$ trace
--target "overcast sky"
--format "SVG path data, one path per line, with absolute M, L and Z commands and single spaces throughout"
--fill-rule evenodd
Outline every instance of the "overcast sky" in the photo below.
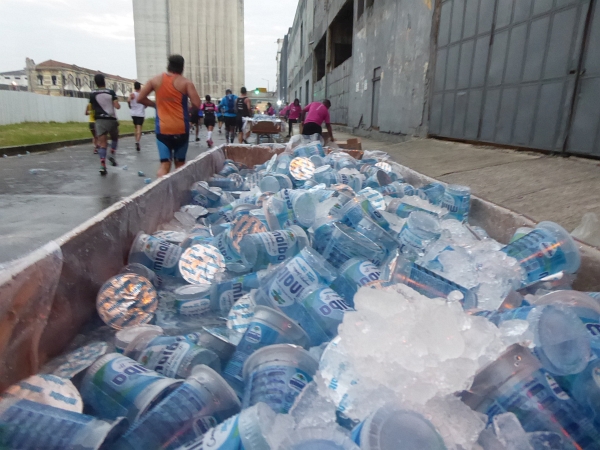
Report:
M 0 0 L 0 72 L 24 69 L 26 56 L 38 63 L 51 59 L 130 78 L 136 78 L 135 46 L 133 24 L 132 0 Z M 283 37 L 288 28 L 292 26 L 298 0 L 245 0 L 245 32 L 246 86 L 250 89 L 266 86 L 269 79 L 269 86 L 273 91 L 276 81 L 276 40 Z

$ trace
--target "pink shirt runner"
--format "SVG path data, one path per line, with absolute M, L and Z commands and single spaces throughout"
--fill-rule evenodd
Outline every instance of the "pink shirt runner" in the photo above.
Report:
M 289 112 L 288 118 L 292 120 L 296 120 L 299 119 L 301 114 L 302 108 L 299 104 L 298 106 L 292 104 L 287 107 L 287 112 Z
M 320 126 L 321 126 L 324 121 L 326 124 L 330 124 L 330 116 L 328 108 L 324 104 L 320 102 L 314 102 L 305 107 L 303 112 L 309 112 L 305 118 L 305 123 L 315 123 Z

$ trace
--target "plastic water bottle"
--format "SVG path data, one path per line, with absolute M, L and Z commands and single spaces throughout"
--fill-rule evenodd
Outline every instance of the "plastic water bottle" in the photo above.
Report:
M 399 251 L 407 259 L 413 261 L 424 255 L 428 247 L 439 239 L 441 235 L 441 228 L 438 219 L 430 214 L 420 211 L 416 211 L 410 214 L 405 224 L 399 234 L 398 238 L 400 245 Z
M 390 229 L 390 224 L 377 209 L 375 209 L 369 200 L 363 196 L 359 196 L 349 200 L 341 207 L 337 206 L 331 209 L 331 213 L 335 218 L 347 226 L 354 227 L 365 217 L 369 218 L 376 223 L 386 231 Z
M 295 345 L 284 344 L 280 345 L 272 345 L 261 349 L 255 352 L 249 357 L 244 366 L 243 373 L 245 388 L 244 386 L 243 409 L 248 408 L 260 402 L 264 402 L 276 412 L 283 414 L 288 413 L 298 395 L 311 382 L 318 367 L 318 362 L 304 349 Z
M 372 282 L 379 281 L 381 277 L 381 273 L 380 269 L 368 260 L 352 258 L 339 268 L 340 276 L 331 284 L 331 288 L 341 295 L 347 305 L 354 306 L 353 298 L 360 287 L 367 285 Z
M 244 275 L 224 281 L 212 283 L 210 296 L 211 308 L 213 311 L 221 314 L 225 318 L 233 306 L 242 296 L 254 289 L 258 289 L 260 285 L 260 281 L 265 277 L 266 272 L 261 271 Z
M 263 208 L 266 219 L 269 225 L 271 231 L 287 228 L 292 225 L 299 225 L 307 229 L 312 226 L 316 217 L 316 204 L 314 198 L 307 192 L 300 190 L 294 190 L 284 189 L 268 199 L 264 204 Z
M 310 315 L 327 336 L 329 340 L 334 338 L 338 333 L 338 326 L 342 323 L 345 311 L 352 311 L 353 309 L 337 292 L 327 287 L 323 287 L 315 290 L 309 294 L 302 300 L 302 304 L 306 309 Z
M 127 348 L 131 343 L 135 339 L 140 335 L 146 333 L 151 333 L 155 336 L 159 336 L 165 334 L 162 328 L 158 326 L 154 325 L 145 324 L 145 325 L 134 326 L 125 328 L 116 333 L 115 338 L 115 347 L 117 352 L 123 354 Z
M 301 227 L 292 225 L 288 229 L 269 232 L 247 235 L 240 241 L 240 253 L 243 261 L 246 266 L 256 270 L 267 268 L 271 264 L 278 264 L 292 257 L 309 244 L 308 237 Z
M 430 421 L 416 412 L 403 409 L 390 402 L 376 411 L 352 430 L 352 438 L 362 449 L 371 450 L 414 450 L 418 449 L 437 450 L 447 450 L 442 438 Z
M 223 378 L 211 369 L 205 366 L 199 366 L 187 380 L 133 425 L 116 445 L 118 450 L 146 450 L 152 448 L 175 449 L 187 443 L 192 442 L 212 428 L 240 411 L 240 403 L 235 393 L 227 384 Z
M 182 381 L 165 377 L 145 367 L 136 361 L 117 353 L 110 353 L 99 359 L 89 368 L 81 385 L 80 391 L 84 402 L 95 416 L 104 419 L 114 420 L 120 417 L 125 417 L 132 423 L 147 412 L 156 402 L 180 385 Z
M 401 218 L 408 218 L 410 214 L 416 211 L 424 212 L 432 215 L 436 216 L 436 214 L 432 212 L 422 208 L 406 203 L 400 198 L 396 198 L 389 202 L 386 211 L 396 215 Z
M 323 248 L 322 255 L 333 267 L 339 268 L 348 261 L 353 258 L 368 259 L 378 266 L 383 262 L 386 256 L 386 251 L 374 242 L 355 230 L 343 224 L 337 223 L 332 223 L 332 233 L 327 243 L 317 243 L 313 245 Z
M 197 345 L 199 338 L 198 334 L 183 336 L 156 336 L 152 331 L 138 335 L 124 352 L 125 356 L 135 359 L 146 367 L 156 372 L 171 378 L 188 378 L 198 365 L 206 365 L 220 372 L 220 359 L 213 351 Z
M 232 174 L 238 174 L 239 172 L 238 168 L 232 163 L 230 162 L 226 162 L 223 167 L 218 173 L 219 176 L 226 177 Z
M 399 256 L 394 263 L 390 271 L 389 278 L 391 283 L 400 283 L 405 284 L 420 293 L 430 298 L 438 298 L 442 297 L 448 299 L 451 295 L 453 299 L 458 299 L 466 310 L 476 308 L 477 304 L 477 297 L 473 292 L 429 270 L 422 266 Z M 387 273 L 383 278 L 388 279 Z
M 467 222 L 470 210 L 471 189 L 469 187 L 465 186 L 451 184 L 446 187 L 446 189 L 442 199 L 441 206 L 449 211 L 447 218 L 453 218 L 462 222 Z
M 278 450 L 359 450 L 359 448 L 350 438 L 340 431 L 327 427 L 307 427 L 289 433 L 285 440 L 281 444 Z
M 400 182 L 393 182 L 387 185 L 374 188 L 383 195 L 388 196 L 394 198 L 401 198 L 405 196 L 410 196 L 415 195 L 415 190 L 413 186 L 409 184 Z
M 422 187 L 417 190 L 417 195 L 421 198 L 428 201 L 432 204 L 437 206 L 441 204 L 446 188 L 442 183 L 433 182 Z
M 149 268 L 159 275 L 174 276 L 179 276 L 178 262 L 183 252 L 182 248 L 161 239 L 140 232 L 135 238 L 129 254 L 128 263 L 139 263 Z
M 399 247 L 400 243 L 396 236 L 393 235 L 391 229 L 389 232 L 385 230 L 372 220 L 366 217 L 355 224 L 353 228 L 360 233 L 372 241 L 376 243 L 386 251 L 387 257 Z
M 323 165 L 316 168 L 313 177 L 317 183 L 324 184 L 329 187 L 330 186 L 337 183 L 337 171 L 334 171 L 332 167 L 328 165 Z
M 357 192 L 361 189 L 363 185 L 363 181 L 361 176 L 352 174 L 336 173 L 334 171 L 335 178 L 335 182 L 339 184 L 343 184 L 348 186 Z
M 2 399 L 0 403 L 0 427 L 2 431 L 0 438 L 0 447 L 7 449 L 71 449 L 75 448 L 107 450 L 112 448 L 116 440 L 124 433 L 128 426 L 128 421 L 123 418 L 119 418 L 113 422 L 109 422 L 86 415 L 15 397 Z
M 587 365 L 591 357 L 590 338 L 581 321 L 570 308 L 556 304 L 533 307 L 527 306 L 505 311 L 488 311 L 476 313 L 487 318 L 497 325 L 504 321 L 517 319 L 529 321 L 530 329 L 534 335 L 534 352 L 542 363 L 544 368 L 555 375 L 567 375 L 581 372 Z
M 305 331 L 296 323 L 282 313 L 274 309 L 258 305 L 255 310 L 255 314 L 231 359 L 225 367 L 223 375 L 230 385 L 240 394 L 243 390 L 244 385 L 243 370 L 246 360 L 256 351 L 264 347 L 275 344 L 284 343 L 296 344 L 308 348 L 309 340 Z
M 534 305 L 562 305 L 567 307 L 578 316 L 585 326 L 591 341 L 591 349 L 597 357 L 600 357 L 600 301 L 582 292 L 570 290 L 559 290 L 536 298 L 532 301 Z
M 295 321 L 306 331 L 313 347 L 328 340 L 327 335 L 309 313 L 302 303 L 303 299 L 315 290 L 329 285 L 337 275 L 335 269 L 320 255 L 313 250 L 307 247 L 289 261 L 272 272 L 264 281 L 256 294 L 255 301 L 259 304 L 278 309 Z
M 240 189 L 243 183 L 242 177 L 238 173 L 234 173 L 224 177 L 211 177 L 208 182 L 209 187 L 218 187 L 224 190 L 233 191 Z
M 534 283 L 550 275 L 563 271 L 570 273 L 576 273 L 580 266 L 581 262 L 580 252 L 574 240 L 566 230 L 554 222 L 540 222 L 534 230 L 503 248 L 502 251 L 518 260 L 524 272 L 523 286 Z
M 208 313 L 211 309 L 210 295 L 211 287 L 210 285 L 185 285 L 174 290 L 175 302 L 175 308 L 178 314 L 186 316 L 200 316 Z
M 600 423 L 600 359 L 593 359 L 581 373 L 575 375 L 564 377 L 557 377 L 557 380 L 561 387 L 567 391 L 582 409 L 583 414 L 591 418 L 596 424 Z
M 560 387 L 554 378 L 542 368 L 537 358 L 527 349 L 518 345 L 513 345 L 497 360 L 478 373 L 469 392 L 463 393 L 462 400 L 474 410 L 488 415 L 490 422 L 494 416 L 507 412 L 513 412 L 520 420 L 522 426 L 527 432 L 542 431 L 556 432 L 564 436 L 574 447 L 589 450 L 600 448 L 600 434 L 588 418 L 584 416 L 579 406 Z
M 276 413 L 264 403 L 259 403 L 252 407 L 245 409 L 237 415 L 232 417 L 221 424 L 214 427 L 208 431 L 200 438 L 179 448 L 179 450 L 272 450 L 267 437 L 276 418 Z

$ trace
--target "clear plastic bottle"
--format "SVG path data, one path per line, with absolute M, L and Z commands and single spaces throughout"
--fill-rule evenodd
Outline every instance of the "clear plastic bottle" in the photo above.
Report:
M 416 211 L 410 214 L 404 226 L 400 232 L 398 238 L 400 242 L 400 252 L 406 258 L 413 261 L 424 255 L 428 247 L 439 239 L 441 235 L 441 229 L 439 221 L 435 216 L 421 211 Z
M 157 336 L 151 332 L 139 334 L 124 351 L 124 355 L 136 360 L 147 368 L 171 378 L 186 378 L 190 376 L 197 365 L 207 365 L 218 372 L 221 368 L 219 356 L 211 350 L 197 345 L 201 334 L 195 333 L 184 336 Z
M 293 225 L 286 229 L 271 232 L 257 233 L 244 236 L 240 243 L 240 254 L 245 265 L 253 270 L 265 269 L 271 264 L 278 264 L 292 257 L 309 244 L 308 237 L 301 227 Z

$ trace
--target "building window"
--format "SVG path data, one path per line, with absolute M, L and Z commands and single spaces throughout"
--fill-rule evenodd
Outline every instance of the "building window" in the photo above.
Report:
M 301 58 L 303 56 L 304 42 L 304 38 L 303 23 L 301 24 L 300 35 L 300 54 Z
M 360 19 L 362 16 L 364 12 L 364 1 L 366 0 L 358 0 L 357 11 L 357 19 Z
M 353 46 L 353 26 L 354 14 L 352 1 L 348 1 L 340 11 L 331 24 L 330 29 L 331 40 L 330 43 L 331 61 L 334 69 L 347 60 L 352 56 Z
M 38 85 L 41 86 L 43 85 L 43 75 L 39 75 L 37 76 L 38 80 Z
M 299 90 L 299 98 L 301 102 L 302 99 L 302 87 L 300 87 Z
M 5 75 L 4 79 L 10 80 L 10 77 L 6 76 Z
M 15 77 L 15 80 L 19 80 L 22 78 L 18 77 Z
M 63 86 L 66 85 L 66 78 L 63 74 L 62 76 L 62 84 Z
M 77 77 L 75 81 L 76 82 L 76 86 L 79 87 L 81 86 L 81 81 L 79 77 Z
M 309 102 L 309 89 L 310 83 L 307 79 L 306 84 L 306 95 L 305 93 L 306 99 L 306 103 L 308 106 Z
M 55 76 L 50 77 L 52 78 L 52 85 L 56 86 L 57 84 L 57 77 Z

